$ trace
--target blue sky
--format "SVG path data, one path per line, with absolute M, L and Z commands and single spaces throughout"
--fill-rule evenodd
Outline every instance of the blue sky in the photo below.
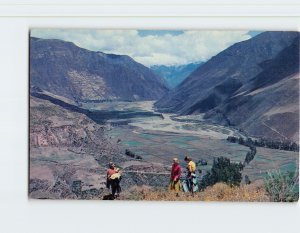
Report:
M 31 36 L 47 39 L 60 39 L 73 42 L 78 46 L 84 48 L 94 51 L 101 51 L 106 53 L 123 54 L 129 55 L 137 61 L 147 66 L 156 65 L 178 65 L 187 64 L 193 62 L 205 61 L 231 45 L 237 42 L 249 39 L 261 32 L 255 31 L 227 31 L 221 30 L 217 31 L 191 30 L 108 30 L 86 29 L 31 29 Z
M 159 36 L 163 36 L 167 34 L 172 34 L 170 35 L 176 36 L 184 33 L 184 31 L 182 30 L 138 30 L 138 34 L 143 37 L 151 35 Z

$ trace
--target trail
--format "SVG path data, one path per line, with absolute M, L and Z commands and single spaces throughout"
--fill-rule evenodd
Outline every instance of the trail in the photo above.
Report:
M 263 121 L 263 125 L 270 129 L 271 130 L 278 134 L 284 138 L 288 140 L 288 138 L 287 137 L 283 135 L 275 129 L 271 127 L 264 122 Z

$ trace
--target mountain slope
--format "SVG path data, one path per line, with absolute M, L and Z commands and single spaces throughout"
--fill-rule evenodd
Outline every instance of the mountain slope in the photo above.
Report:
M 233 125 L 245 130 L 252 135 L 257 136 L 262 136 L 274 138 L 299 140 L 297 136 L 299 129 L 299 98 L 299 33 L 295 32 L 265 32 L 249 40 L 235 44 L 214 57 L 194 72 L 180 85 L 168 95 L 159 100 L 155 105 L 162 111 L 168 111 L 183 114 L 206 113 L 205 118 L 212 120 L 218 123 Z
M 299 124 L 299 40 L 297 37 L 291 46 L 287 47 L 273 59 L 268 61 L 264 65 L 264 70 L 258 75 L 243 87 L 244 93 L 231 98 L 222 105 L 211 111 L 206 114 L 206 118 L 214 119 L 218 118 L 218 112 L 224 112 L 231 123 L 244 129 L 251 134 L 262 137 L 267 136 L 271 138 L 284 139 L 290 139 L 298 142 Z
M 30 100 L 29 144 L 30 148 L 29 167 L 29 197 L 37 199 L 82 199 L 101 198 L 109 192 L 105 185 L 106 180 L 107 164 L 112 161 L 122 168 L 123 179 L 121 184 L 123 191 L 133 186 L 143 184 L 151 186 L 167 186 L 169 179 L 169 172 L 166 167 L 161 164 L 148 162 L 143 160 L 138 160 L 126 155 L 119 145 L 117 139 L 111 138 L 108 134 L 109 127 L 106 125 L 98 124 L 86 116 L 85 112 L 65 106 L 61 106 L 45 99 L 38 98 L 31 95 Z M 146 169 L 151 169 L 151 174 L 147 174 L 141 173 Z
M 172 89 L 176 87 L 196 69 L 202 64 L 202 62 L 200 63 L 192 63 L 184 65 L 173 66 L 157 65 L 151 66 L 150 68 L 153 72 L 162 77 L 165 79 L 169 87 Z
M 34 86 L 57 95 L 62 96 L 77 101 L 90 101 L 108 99 L 137 100 L 149 100 L 158 99 L 169 90 L 165 87 L 164 82 L 161 78 L 152 73 L 150 69 L 136 62 L 128 56 L 124 56 L 91 51 L 77 47 L 74 43 L 51 39 L 30 38 L 30 75 L 31 87 Z

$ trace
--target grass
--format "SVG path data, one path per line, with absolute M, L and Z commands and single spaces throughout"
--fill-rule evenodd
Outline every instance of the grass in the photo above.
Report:
M 122 141 L 122 143 L 128 146 L 133 147 L 141 146 L 143 144 L 141 142 L 137 141 L 132 141 L 134 140 L 130 141 L 129 140 L 127 141 Z
M 275 171 L 269 172 L 268 173 L 265 179 L 265 189 L 270 197 L 271 201 L 280 202 L 291 202 L 298 201 L 299 197 L 299 177 L 298 170 L 296 173 L 290 172 L 283 173 L 280 169 Z
M 120 199 L 123 200 L 130 200 L 161 201 L 224 201 L 247 202 L 265 202 L 270 200 L 266 193 L 262 183 L 257 182 L 249 185 L 243 185 L 239 187 L 231 187 L 227 185 L 222 183 L 218 183 L 213 186 L 209 187 L 202 192 L 196 192 L 193 197 L 190 193 L 179 193 L 179 198 L 174 192 L 170 192 L 165 189 L 155 189 L 145 186 L 138 187 L 134 187 L 122 193 Z

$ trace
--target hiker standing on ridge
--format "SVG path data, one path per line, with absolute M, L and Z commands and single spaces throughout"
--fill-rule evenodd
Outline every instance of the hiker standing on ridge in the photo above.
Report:
M 121 191 L 120 183 L 121 179 L 121 174 L 118 168 L 116 168 L 115 164 L 111 162 L 109 164 L 109 168 L 107 171 L 107 180 L 106 185 L 108 189 L 111 187 L 111 190 L 113 198 L 117 198 L 119 195 Z
M 179 197 L 179 193 L 181 190 L 180 175 L 181 177 L 181 168 L 179 164 L 179 162 L 177 158 L 174 158 L 171 172 L 171 176 L 169 188 L 170 191 L 175 191 L 177 197 L 178 195 Z
M 188 171 L 187 178 L 187 183 L 189 191 L 193 194 L 194 192 L 198 190 L 198 180 L 196 174 L 196 166 L 195 162 L 189 157 L 187 155 L 184 159 L 187 163 L 187 173 Z

